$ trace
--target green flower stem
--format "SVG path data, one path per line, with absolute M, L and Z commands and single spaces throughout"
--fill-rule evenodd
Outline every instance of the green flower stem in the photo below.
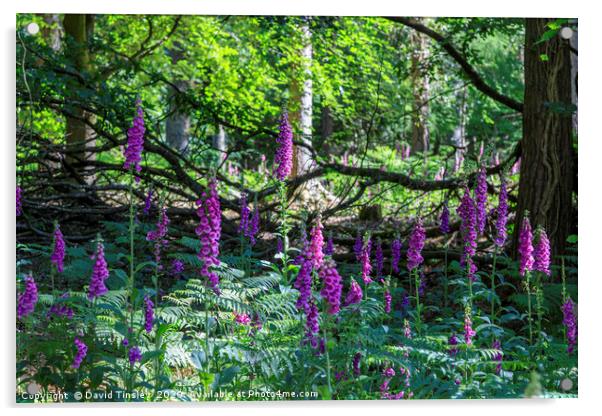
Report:
M 416 306 L 416 328 L 418 335 L 420 335 L 421 329 L 421 310 L 419 290 L 420 285 L 418 268 L 416 268 L 411 271 L 414 275 L 415 280 Z
M 496 285 L 495 280 L 496 266 L 498 250 L 496 245 L 496 247 L 494 250 L 493 263 L 491 277 L 491 292 L 492 290 L 491 299 L 491 323 L 494 324 L 495 322 L 495 305 Z
M 531 284 L 530 280 L 531 280 L 530 272 L 528 270 L 526 273 L 526 287 L 528 306 L 528 314 L 529 336 L 529 342 L 531 346 L 533 340 L 532 319 L 532 313 L 531 290 Z
M 445 248 L 445 253 L 444 280 L 444 307 L 447 308 L 448 306 L 448 288 L 449 284 L 448 279 L 448 244 L 446 241 Z

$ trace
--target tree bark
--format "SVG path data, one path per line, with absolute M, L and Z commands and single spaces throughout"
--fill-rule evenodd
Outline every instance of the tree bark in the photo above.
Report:
M 94 124 L 96 116 L 83 110 L 76 102 L 82 99 L 76 96 L 72 98 L 74 104 L 68 105 L 68 112 L 74 115 L 66 118 L 66 143 L 69 147 L 79 151 L 66 159 L 70 163 L 87 160 L 94 160 L 96 154 L 87 150 L 95 147 L 94 132 L 88 123 Z M 94 26 L 94 16 L 82 14 L 65 14 L 63 21 L 63 27 L 70 43 L 65 49 L 65 55 L 73 64 L 78 73 L 90 72 L 91 68 L 88 41 L 92 34 Z M 81 89 L 81 85 L 77 85 L 76 81 L 72 81 L 73 83 L 68 90 L 77 91 Z M 91 182 L 94 178 L 88 177 L 86 181 Z
M 429 85 L 428 72 L 426 68 L 426 61 L 429 55 L 427 37 L 414 30 L 409 37 L 413 45 L 411 57 L 411 73 L 413 93 L 412 132 L 412 152 L 423 152 L 429 150 L 430 140 L 430 134 L 428 126 L 428 122 L 429 108 L 428 104 L 429 96 Z
M 551 244 L 553 255 L 562 254 L 565 249 L 567 237 L 575 230 L 575 212 L 573 207 L 572 194 L 574 187 L 574 163 L 572 141 L 572 117 L 570 111 L 565 110 L 571 105 L 571 61 L 569 44 L 558 36 L 544 42 L 536 43 L 547 29 L 546 25 L 554 19 L 526 19 L 525 50 L 525 81 L 521 167 L 517 214 L 513 242 L 515 250 L 517 246 L 519 228 L 526 210 L 534 227 L 540 225 L 546 228 Z
M 293 81 L 292 98 L 296 103 L 299 102 L 298 110 L 293 113 L 291 118 L 298 123 L 298 128 L 301 134 L 298 140 L 312 147 L 312 130 L 313 88 L 311 66 L 311 62 L 313 57 L 313 53 L 309 23 L 305 22 L 301 27 L 301 32 L 302 46 L 300 50 L 302 81 Z M 300 146 L 294 146 L 293 175 L 298 176 L 308 172 L 314 165 L 311 155 L 308 149 Z
M 169 86 L 168 96 L 169 110 L 169 114 L 166 120 L 166 142 L 171 147 L 182 154 L 186 154 L 188 149 L 190 137 L 190 128 L 191 122 L 189 112 L 181 108 L 180 100 L 178 100 L 178 91 L 185 92 L 191 87 L 191 81 L 178 79 L 173 81 L 175 88 Z M 168 50 L 167 53 L 170 57 L 174 66 L 181 60 L 184 59 L 184 52 L 177 44 L 176 47 Z

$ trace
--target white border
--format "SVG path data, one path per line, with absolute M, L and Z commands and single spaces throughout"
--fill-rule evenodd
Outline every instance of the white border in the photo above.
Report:
M 602 236 L 600 224 L 600 160 L 602 156 L 600 116 L 602 92 L 600 86 L 601 51 L 599 23 L 602 19 L 593 2 L 504 0 L 500 2 L 457 0 L 450 1 L 318 0 L 293 1 L 289 0 L 106 0 L 99 2 L 64 0 L 21 0 L 16 4 L 1 4 L 3 58 L 0 95 L 0 111 L 3 136 L 0 140 L 2 159 L 0 189 L 4 237 L 0 251 L 0 263 L 7 271 L 2 278 L 5 341 L 0 344 L 3 367 L 0 388 L 4 406 L 9 407 L 9 412 L 30 414 L 41 411 L 45 414 L 80 414 L 84 411 L 90 415 L 112 413 L 155 415 L 172 408 L 168 405 L 154 404 L 121 406 L 117 405 L 75 406 L 15 407 L 14 402 L 14 201 L 14 109 L 15 105 L 14 34 L 16 12 L 37 12 L 175 14 L 292 14 L 317 15 L 490 16 L 554 16 L 579 18 L 580 42 L 580 67 L 579 128 L 580 134 L 579 181 L 580 199 L 579 208 L 580 242 L 579 351 L 580 355 L 579 378 L 579 399 L 573 400 L 418 401 L 395 403 L 382 402 L 234 403 L 179 405 L 174 410 L 198 414 L 295 415 L 322 413 L 365 414 L 374 408 L 383 413 L 457 414 L 502 415 L 542 412 L 548 415 L 589 414 L 591 409 L 599 408 L 601 367 L 599 304 L 602 293 L 600 282 L 600 240 Z

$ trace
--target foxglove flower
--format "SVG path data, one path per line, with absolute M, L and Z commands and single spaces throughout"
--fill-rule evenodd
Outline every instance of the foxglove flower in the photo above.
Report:
M 352 363 L 353 372 L 354 376 L 358 377 L 361 375 L 360 364 L 362 356 L 363 355 L 359 352 L 358 352 L 354 355 Z
M 384 256 L 382 246 L 380 239 L 377 242 L 375 253 L 375 266 L 377 277 L 382 277 L 383 270 L 384 264 Z
M 421 271 L 419 277 L 419 289 L 418 287 L 419 294 L 420 296 L 424 296 L 426 291 L 426 280 L 424 272 Z
M 408 339 L 412 339 L 412 334 L 410 324 L 408 320 L 406 319 L 404 319 L 404 337 Z
M 108 292 L 105 282 L 109 275 L 109 270 L 108 270 L 104 255 L 104 248 L 103 243 L 99 241 L 97 244 L 97 249 L 94 256 L 95 262 L 89 288 L 88 298 L 92 300 Z
M 299 259 L 301 263 L 294 286 L 300 292 L 296 304 L 297 309 L 304 311 L 307 313 L 309 309 L 309 302 L 311 298 L 312 276 L 311 277 L 312 269 L 312 265 L 310 260 L 309 260 L 302 254 Z
M 575 308 L 575 303 L 568 297 L 562 306 L 563 320 L 563 324 L 566 328 L 567 345 L 567 352 L 570 354 L 574 352 L 574 349 L 577 343 L 577 318 Z
M 248 231 L 250 215 L 250 212 L 247 201 L 247 197 L 245 193 L 242 193 L 240 199 L 240 222 L 238 231 L 242 235 L 246 235 Z
M 464 337 L 466 345 L 472 345 L 472 340 L 476 333 L 473 329 L 472 326 L 471 313 L 471 309 L 469 305 L 465 308 L 464 331 Z
M 279 146 L 275 155 L 274 162 L 278 165 L 275 170 L 276 178 L 281 181 L 285 180 L 290 174 L 292 170 L 293 144 L 293 135 L 291 126 L 288 119 L 288 115 L 286 112 L 282 114 L 280 121 L 280 130 L 278 138 L 276 140 Z
M 333 241 L 332 232 L 329 232 L 328 238 L 326 246 L 324 250 L 324 254 L 328 256 L 332 256 L 334 253 L 334 245 Z
M 161 264 L 161 252 L 163 247 L 167 245 L 168 241 L 165 237 L 166 237 L 168 231 L 169 219 L 167 215 L 166 209 L 164 206 L 161 210 L 158 222 L 157 221 L 156 229 L 148 232 L 147 235 L 147 241 L 154 241 L 154 251 L 155 263 L 160 271 L 163 267 Z
M 392 243 L 391 248 L 391 256 L 392 254 L 391 262 L 391 266 L 394 273 L 399 273 L 399 264 L 401 256 L 401 243 L 400 241 L 397 237 Z
M 385 302 L 384 310 L 387 314 L 391 312 L 391 307 L 392 299 L 391 292 L 390 294 L 389 290 L 385 290 L 384 295 L 384 304 Z
M 370 260 L 371 252 L 371 240 L 369 236 L 367 236 L 363 246 L 360 258 L 360 262 L 362 267 L 362 279 L 365 284 L 368 284 L 372 282 L 370 275 L 372 268 Z
M 498 339 L 494 340 L 491 348 L 499 351 L 494 354 L 493 360 L 499 362 L 496 366 L 496 370 L 495 371 L 498 376 L 501 372 L 502 368 L 502 360 L 501 343 Z
M 409 308 L 410 304 L 410 300 L 409 296 L 407 292 L 404 292 L 401 303 L 402 309 L 406 310 Z
M 474 275 L 476 272 L 476 266 L 471 259 L 475 255 L 477 246 L 476 211 L 475 203 L 471 197 L 469 189 L 465 187 L 464 195 L 458 208 L 457 207 L 457 212 L 461 220 L 461 230 L 464 246 L 463 254 L 461 258 L 461 265 L 465 267 L 468 263 L 468 275 L 469 279 L 474 280 Z
M 448 351 L 450 357 L 454 357 L 457 355 L 458 351 L 457 344 L 458 346 L 458 339 L 455 333 L 453 333 L 448 340 L 448 344 L 450 347 Z
M 58 273 L 62 273 L 64 269 L 65 248 L 65 244 L 64 240 L 63 235 L 58 224 L 57 223 L 54 233 L 54 244 L 53 251 L 51 257 L 51 263 L 55 265 Z
M 183 262 L 182 261 L 178 259 L 174 259 L 172 262 L 171 268 L 171 272 L 173 275 L 177 275 L 181 274 L 184 270 L 185 267 Z
M 305 335 L 306 339 L 315 350 L 319 345 L 316 335 L 319 333 L 319 313 L 317 305 L 312 301 L 309 306 L 309 309 L 306 315 L 306 323 L 305 327 L 306 331 Z
M 154 304 L 148 295 L 146 295 L 144 299 L 145 309 L 145 323 L 144 327 L 147 333 L 149 333 L 152 331 L 154 320 Z
M 144 205 L 143 210 L 143 215 L 147 216 L 148 215 L 149 215 L 152 205 L 152 199 L 153 193 L 152 188 L 149 188 L 148 192 L 146 196 Z
M 50 308 L 47 314 L 47 317 L 57 316 L 58 317 L 65 317 L 72 320 L 74 314 L 73 309 L 63 304 L 57 303 L 59 304 L 53 304 Z M 60 297 L 64 299 L 68 297 L 68 293 L 65 293 Z
M 236 312 L 233 312 L 234 320 L 237 323 L 241 325 L 250 325 L 251 321 L 251 319 L 247 313 L 242 313 L 240 314 Z
M 309 246 L 309 258 L 312 262 L 312 266 L 316 271 L 320 268 L 322 264 L 324 259 L 323 248 L 324 242 L 322 230 L 322 226 L 320 217 L 318 217 L 314 226 L 311 231 L 310 236 L 311 238 Z
M 482 235 L 485 230 L 485 224 L 487 221 L 487 173 L 485 172 L 485 168 L 480 168 L 477 177 L 477 185 L 475 189 L 475 202 L 477 209 L 477 232 Z
M 16 186 L 16 216 L 21 216 L 22 214 L 22 189 L 20 186 Z
M 383 377 L 391 378 L 395 376 L 395 371 L 393 368 L 389 367 L 383 371 Z
M 335 262 L 331 259 L 325 261 L 319 273 L 319 275 L 324 285 L 320 293 L 323 298 L 328 302 L 329 305 L 328 314 L 335 314 L 339 312 L 340 308 L 342 288 L 342 280 L 336 268 Z
M 362 251 L 364 244 L 362 236 L 359 230 L 358 230 L 356 238 L 354 245 L 354 251 L 356 258 L 357 261 L 359 262 L 361 258 Z
M 128 170 L 132 168 L 135 172 L 140 173 L 141 169 L 140 165 L 142 152 L 144 144 L 144 136 L 145 132 L 143 112 L 139 98 L 136 102 L 137 109 L 136 110 L 137 113 L 133 120 L 133 123 L 127 133 L 128 139 L 127 145 L 125 149 L 124 155 L 126 159 L 124 165 L 124 169 Z M 135 178 L 136 182 L 140 182 L 140 178 L 136 176 Z
M 408 245 L 407 258 L 407 269 L 410 271 L 421 265 L 424 260 L 421 254 L 422 250 L 424 246 L 426 236 L 425 231 L 422 224 L 422 221 L 419 217 L 416 221 L 410 237 Z
M 534 249 L 533 255 L 534 259 L 533 270 L 539 271 L 549 276 L 551 275 L 550 264 L 550 243 L 544 228 L 540 226 L 538 235 L 539 237 L 538 242 Z
M 345 300 L 345 306 L 347 306 L 359 303 L 362 300 L 363 294 L 362 290 L 358 283 L 353 279 L 352 280 L 351 285 L 349 291 Z
M 25 278 L 25 288 L 24 292 L 20 295 L 18 299 L 17 310 L 17 316 L 19 320 L 26 316 L 33 312 L 36 304 L 38 300 L 38 291 L 33 277 L 31 274 Z
M 440 230 L 443 234 L 447 234 L 450 232 L 449 217 L 449 211 L 448 207 L 447 202 L 443 205 L 443 208 L 440 217 Z
M 71 365 L 72 368 L 77 369 L 79 368 L 83 360 L 87 354 L 88 348 L 83 341 L 82 342 L 79 338 L 75 338 L 74 343 L 77 349 L 76 354 L 73 361 Z
M 203 193 L 201 197 L 197 202 L 197 215 L 200 219 L 200 224 L 196 227 L 195 232 L 200 239 L 200 250 L 197 256 L 203 263 L 200 272 L 201 276 L 207 278 L 209 285 L 216 295 L 220 295 L 219 282 L 219 277 L 216 272 L 211 269 L 212 266 L 217 266 L 221 263 L 218 258 L 219 254 L 219 243 L 221 236 L 221 211 L 219 199 L 217 191 L 217 183 L 216 179 L 211 179 L 208 186 L 208 193 Z
M 519 271 L 521 276 L 524 276 L 526 272 L 532 271 L 534 262 L 533 253 L 534 249 L 532 243 L 532 231 L 529 219 L 526 212 L 521 225 L 519 237 L 519 245 L 518 250 L 520 257 L 520 262 Z
M 134 365 L 136 362 L 140 362 L 142 357 L 142 355 L 140 350 L 136 345 L 129 350 L 128 356 L 130 364 L 130 365 Z
M 254 246 L 256 242 L 256 237 L 259 230 L 260 215 L 259 210 L 257 206 L 255 206 L 254 210 L 249 222 L 246 234 L 245 235 L 249 238 L 250 246 Z
M 496 231 L 496 235 L 494 240 L 495 244 L 499 247 L 503 247 L 507 237 L 507 231 L 506 226 L 508 214 L 508 197 L 506 181 L 502 178 L 499 196 L 497 211 L 497 216 L 495 224 Z

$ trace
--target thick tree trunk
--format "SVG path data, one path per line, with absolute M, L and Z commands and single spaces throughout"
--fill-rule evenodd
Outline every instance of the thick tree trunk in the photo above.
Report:
M 44 14 L 43 17 L 44 21 L 47 26 L 42 31 L 43 35 L 46 40 L 48 45 L 52 50 L 56 52 L 60 51 L 61 47 L 61 30 L 60 19 L 58 14 Z
M 303 78 L 301 82 L 295 81 L 293 87 L 293 99 L 301 103 L 292 118 L 297 121 L 300 134 L 299 141 L 310 146 L 312 145 L 312 124 L 313 102 L 313 88 L 311 66 L 313 53 L 309 23 L 304 23 L 301 28 L 302 47 L 300 51 Z M 310 151 L 306 148 L 299 146 L 294 146 L 293 175 L 298 176 L 307 172 L 313 167 L 313 162 Z
M 568 43 L 557 36 L 545 42 L 536 43 L 547 29 L 546 24 L 554 20 L 548 18 L 526 19 L 525 52 L 525 82 L 522 150 L 518 202 L 515 230 L 519 230 L 525 211 L 529 211 L 529 217 L 534 226 L 541 225 L 545 227 L 551 242 L 553 255 L 563 253 L 568 235 L 574 231 L 575 219 L 572 197 L 574 186 L 574 164 L 572 142 L 572 120 L 570 112 L 565 110 L 571 105 L 571 59 Z M 518 232 L 514 232 L 514 247 L 517 246 Z
M 166 120 L 166 143 L 171 147 L 183 154 L 187 153 L 190 137 L 190 128 L 191 122 L 189 112 L 181 108 L 180 101 L 177 99 L 178 91 L 185 92 L 191 87 L 191 81 L 178 79 L 173 81 L 175 88 L 170 87 L 168 92 L 169 114 Z M 167 53 L 171 58 L 172 64 L 176 65 L 180 60 L 184 59 L 184 52 L 177 46 L 168 50 Z
M 65 49 L 66 56 L 73 64 L 77 72 L 90 72 L 91 67 L 90 62 L 90 54 L 88 46 L 88 40 L 92 34 L 94 26 L 94 16 L 82 14 L 66 14 L 63 21 L 63 27 L 70 43 Z M 94 132 L 89 124 L 94 124 L 95 120 L 95 116 L 85 111 L 75 102 L 75 104 L 68 104 L 68 111 L 74 116 L 66 118 L 66 145 L 78 151 L 75 155 L 68 158 L 66 162 L 75 162 L 95 159 L 95 153 L 87 152 L 87 148 L 95 148 Z M 71 91 L 81 90 L 81 85 L 77 85 L 75 80 Z M 89 182 L 93 181 L 93 177 L 87 177 L 85 181 Z M 74 97 L 75 101 L 79 98 Z
M 426 62 L 429 56 L 428 41 L 426 36 L 416 31 L 412 31 L 410 39 L 413 46 L 411 57 L 411 74 L 413 93 L 412 134 L 412 152 L 423 152 L 429 149 L 430 135 L 428 124 L 429 108 L 428 104 L 429 96 L 429 85 L 428 72 L 426 68 Z

